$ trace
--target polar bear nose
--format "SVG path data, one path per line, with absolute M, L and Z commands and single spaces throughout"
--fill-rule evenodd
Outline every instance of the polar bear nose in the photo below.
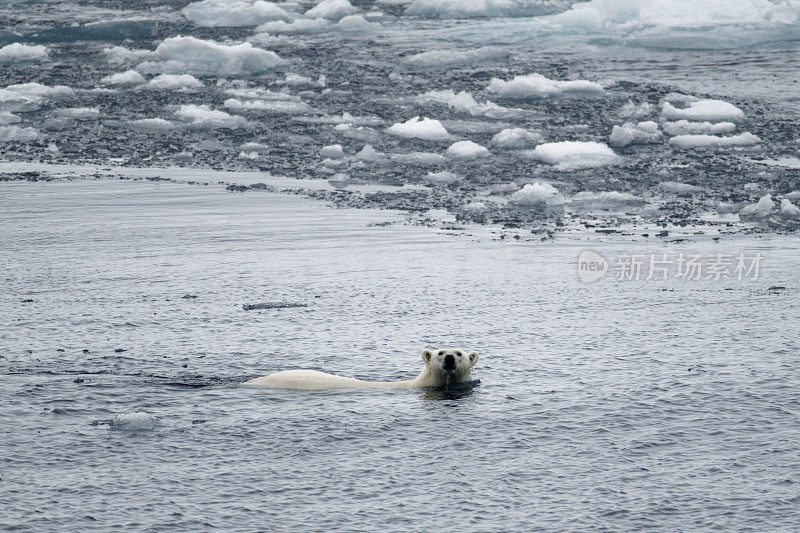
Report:
M 444 356 L 443 367 L 444 371 L 452 371 L 456 369 L 456 362 L 454 354 L 448 354 Z

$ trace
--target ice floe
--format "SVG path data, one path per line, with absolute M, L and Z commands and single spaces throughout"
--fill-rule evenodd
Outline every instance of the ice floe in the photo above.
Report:
M 215 129 L 219 128 L 234 129 L 248 125 L 246 118 L 236 115 L 231 115 L 223 111 L 211 109 L 208 105 L 199 105 L 189 104 L 187 105 L 182 105 L 175 112 L 176 117 L 188 123 L 190 126 L 201 129 Z
M 283 9 L 274 3 L 261 0 L 252 1 L 242 0 L 204 0 L 189 4 L 181 10 L 182 14 L 196 25 L 207 27 L 245 27 L 256 26 L 269 21 L 289 19 L 289 14 Z
M 33 82 L 29 83 L 10 85 L 4 88 L 0 88 L 0 107 L 7 111 L 31 111 L 39 109 L 45 102 L 59 98 L 74 96 L 74 92 L 71 88 L 64 86 L 48 86 Z
M 565 202 L 564 196 L 554 187 L 547 183 L 536 181 L 535 182 L 527 184 L 521 189 L 511 195 L 509 202 L 516 205 L 526 206 L 547 205 L 554 206 L 559 205 L 563 205 Z
M 437 184 L 442 184 L 444 185 L 453 183 L 458 181 L 462 178 L 457 174 L 446 170 L 438 172 L 430 172 L 425 176 L 425 180 L 432 183 Z
M 317 5 L 310 9 L 305 14 L 306 17 L 315 18 L 320 18 L 338 21 L 344 17 L 350 15 L 357 13 L 359 9 L 355 7 L 347 0 L 321 0 Z
M 652 111 L 652 106 L 647 102 L 643 102 L 636 104 L 630 100 L 617 111 L 617 115 L 625 119 L 641 118 L 649 116 Z
M 669 101 L 662 102 L 662 107 L 661 116 L 667 120 L 675 120 L 708 121 L 714 122 L 725 121 L 737 121 L 742 120 L 746 117 L 741 110 L 732 104 L 721 100 L 702 99 L 689 102 L 687 107 L 681 108 L 674 107 Z
M 640 206 L 647 202 L 640 197 L 627 192 L 615 191 L 581 191 L 572 196 L 569 201 L 570 205 L 576 207 L 594 209 L 615 209 Z
M 324 146 L 320 151 L 320 156 L 324 158 L 337 159 L 341 159 L 345 157 L 342 145 L 338 144 Z
M 703 134 L 712 135 L 727 134 L 732 132 L 736 129 L 736 125 L 732 122 L 723 122 L 713 123 L 705 121 L 703 122 L 694 122 L 683 119 L 675 122 L 666 121 L 662 123 L 662 127 L 667 134 L 671 136 L 686 135 Z
M 446 151 L 447 156 L 457 159 L 462 159 L 469 160 L 490 157 L 491 153 L 487 148 L 469 140 L 464 140 L 453 143 Z
M 782 216 L 790 218 L 800 218 L 800 209 L 791 202 L 788 198 L 781 199 L 780 208 L 780 212 Z
M 391 161 L 399 164 L 422 167 L 439 166 L 447 164 L 449 159 L 439 154 L 428 152 L 412 152 L 405 154 L 395 154 L 391 155 Z
M 131 121 L 128 123 L 132 128 L 151 131 L 167 131 L 175 128 L 175 125 L 170 121 L 160 118 L 150 118 L 146 119 L 140 119 Z
M 101 82 L 107 85 L 133 85 L 145 83 L 145 78 L 138 72 L 134 70 L 130 70 L 123 72 L 101 78 Z
M 766 194 L 756 203 L 745 206 L 739 213 L 739 216 L 743 219 L 759 219 L 769 216 L 775 207 L 775 203 L 772 198 L 771 194 Z
M 166 39 L 159 44 L 154 52 L 154 60 L 141 63 L 136 69 L 141 72 L 151 74 L 163 73 L 174 74 L 188 73 L 214 75 L 236 75 L 261 73 L 287 63 L 274 52 L 255 47 L 250 43 L 233 44 L 228 45 L 209 40 L 204 40 L 189 36 L 177 36 Z
M 452 136 L 445 128 L 440 121 L 434 119 L 422 118 L 416 116 L 402 123 L 396 123 L 385 130 L 392 135 L 407 138 L 415 138 L 424 140 L 437 141 L 451 140 Z
M 748 146 L 760 143 L 760 138 L 748 132 L 737 135 L 724 137 L 711 135 L 681 135 L 670 138 L 669 143 L 674 146 L 684 149 L 707 148 L 714 148 L 736 146 Z
M 46 46 L 38 45 L 28 45 L 20 43 L 12 43 L 0 48 L 0 64 L 10 64 L 42 60 L 48 58 L 48 51 Z
M 564 94 L 601 94 L 605 91 L 600 84 L 585 80 L 563 81 L 552 80 L 538 73 L 527 75 L 516 76 L 511 81 L 504 81 L 494 77 L 488 86 L 488 90 L 506 98 L 524 99 L 529 98 L 554 96 Z
M 153 52 L 148 50 L 133 50 L 120 46 L 115 46 L 111 47 L 103 48 L 103 52 L 106 56 L 109 62 L 113 64 L 121 64 L 142 61 L 153 57 Z
M 371 144 L 367 144 L 355 155 L 356 159 L 360 161 L 371 162 L 376 162 L 384 158 L 386 155 L 376 151 Z
M 563 169 L 591 168 L 620 162 L 622 158 L 604 143 L 573 141 L 540 144 L 531 153 L 534 158 L 544 162 L 556 165 L 556 168 Z
M 474 116 L 503 117 L 515 111 L 503 107 L 488 101 L 484 103 L 478 103 L 471 94 L 464 91 L 457 93 L 451 90 L 432 90 L 420 95 L 416 98 L 416 102 L 423 105 L 428 104 L 436 104 L 445 105 L 455 111 L 468 113 Z
M 150 80 L 146 86 L 148 89 L 161 90 L 184 90 L 195 89 L 204 87 L 203 83 L 192 75 L 186 74 L 161 74 Z
M 39 139 L 40 133 L 34 128 L 11 125 L 9 126 L 0 126 L 0 141 L 30 142 Z
M 506 128 L 494 135 L 491 140 L 492 145 L 502 148 L 513 149 L 519 149 L 528 147 L 534 145 L 543 141 L 543 137 L 540 133 L 522 128 Z
M 543 14 L 543 3 L 536 0 L 413 0 L 406 10 L 406 14 L 432 18 L 466 18 L 489 17 L 528 17 Z
M 630 122 L 620 125 L 615 125 L 613 128 L 609 138 L 609 144 L 618 147 L 625 147 L 634 144 L 642 144 L 659 142 L 663 136 L 659 129 L 658 124 L 653 121 L 645 121 L 636 123 Z
M 21 122 L 21 117 L 10 112 L 6 111 L 0 111 L 0 126 L 14 124 Z
M 76 119 L 92 119 L 100 117 L 101 114 L 99 108 L 79 107 L 81 108 L 64 108 L 55 110 L 55 114 L 61 118 Z
M 659 183 L 658 188 L 665 192 L 681 195 L 693 195 L 704 191 L 703 188 L 689 184 L 672 181 L 666 181 Z
M 304 102 L 290 98 L 286 98 L 241 100 L 236 98 L 231 98 L 224 101 L 224 107 L 235 111 L 244 112 L 254 112 L 264 114 L 302 114 L 311 111 L 310 106 Z
M 298 18 L 290 22 L 280 21 L 267 22 L 261 25 L 256 28 L 256 32 L 281 34 L 282 33 L 319 33 L 328 30 L 331 26 L 330 22 L 322 18 Z
M 110 426 L 112 429 L 124 431 L 146 431 L 155 429 L 157 422 L 156 417 L 144 412 L 135 412 L 118 415 L 111 419 Z
M 406 56 L 402 58 L 402 63 L 409 67 L 421 69 L 424 68 L 448 68 L 457 65 L 500 59 L 509 55 L 508 51 L 498 47 L 483 47 L 471 50 L 453 49 L 437 49 Z

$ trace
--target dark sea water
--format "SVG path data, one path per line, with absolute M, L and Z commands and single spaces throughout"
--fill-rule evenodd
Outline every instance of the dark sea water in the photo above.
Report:
M 180 14 L 188 2 L 67 2 L 0 3 L 0 46 L 17 42 L 46 47 L 43 57 L 0 52 L 0 518 L 0 529 L 20 531 L 756 531 L 796 531 L 800 526 L 800 304 L 800 255 L 795 218 L 775 210 L 756 221 L 735 214 L 767 194 L 797 203 L 800 175 L 797 8 L 788 2 L 628 2 L 586 3 L 579 14 L 560 2 L 489 1 L 477 18 L 458 11 L 459 2 L 352 3 L 368 25 L 357 31 L 337 26 L 338 15 L 303 33 L 268 33 L 250 25 L 206 27 Z M 614 148 L 621 160 L 610 166 L 566 169 L 537 160 L 529 153 L 539 142 L 608 142 L 613 127 L 628 120 L 620 110 L 629 102 L 651 106 L 634 120 L 662 122 L 661 103 L 688 97 L 721 99 L 743 110 L 734 133 L 752 132 L 761 142 L 741 147 L 684 150 L 662 141 Z M 444 347 L 480 351 L 473 387 L 458 390 L 282 391 L 239 387 L 246 379 L 302 367 L 370 380 L 412 379 L 422 367 L 421 350 Z M 633 253 L 642 259 L 685 257 L 761 257 L 760 270 L 748 276 L 617 280 L 616 266 Z M 490 81 L 536 72 L 553 79 L 600 82 L 602 95 L 570 94 L 512 99 L 488 91 Z M 454 138 L 444 141 L 400 138 L 384 130 L 418 115 L 440 120 Z M 510 193 L 534 181 L 550 182 L 567 200 L 557 208 L 514 204 Z M 419 97 L 431 90 L 462 92 L 505 108 L 448 105 Z M 542 135 L 530 146 L 508 149 L 492 144 L 493 134 L 516 126 Z M 590 283 L 579 279 L 579 256 L 588 250 L 611 263 L 604 279 Z M 491 157 L 471 161 L 442 156 L 453 140 L 471 140 L 491 149 Z M 587 206 L 573 200 L 579 192 L 629 194 L 626 202 Z M 285 62 L 265 67 L 265 55 L 240 57 L 229 48 L 246 43 L 275 53 Z M 196 48 L 169 55 L 161 45 L 177 36 L 194 37 Z M 146 87 L 160 73 L 195 77 L 170 88 Z M 117 86 L 104 78 L 135 69 L 144 80 Z M 294 21 L 314 3 L 280 4 Z M 663 182 L 692 184 L 701 190 L 674 194 Z M 459 177 L 454 183 L 437 182 L 428 175 L 448 170 Z M 375 147 L 377 158 L 354 157 L 367 143 Z M 342 144 L 343 158 L 322 147 Z M 246 310 L 241 306 L 261 303 L 275 308 Z

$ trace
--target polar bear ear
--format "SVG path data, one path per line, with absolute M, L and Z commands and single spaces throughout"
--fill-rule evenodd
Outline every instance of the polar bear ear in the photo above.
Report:
M 428 350 L 423 350 L 422 354 L 422 358 L 425 363 L 429 363 L 431 359 L 433 354 L 432 351 Z
M 474 366 L 477 361 L 479 356 L 477 352 L 472 352 L 467 356 L 469 357 L 470 365 Z

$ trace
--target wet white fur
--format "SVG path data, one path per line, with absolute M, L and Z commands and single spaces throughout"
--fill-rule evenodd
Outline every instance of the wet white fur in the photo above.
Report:
M 466 353 L 459 350 L 424 350 L 421 356 L 425 365 L 419 376 L 411 380 L 388 382 L 362 380 L 310 370 L 294 370 L 284 371 L 247 381 L 243 385 L 247 386 L 299 390 L 362 389 L 383 389 L 451 386 L 471 381 L 471 371 L 478 359 L 477 352 Z M 455 357 L 456 368 L 449 372 L 444 370 L 444 359 L 449 353 Z

